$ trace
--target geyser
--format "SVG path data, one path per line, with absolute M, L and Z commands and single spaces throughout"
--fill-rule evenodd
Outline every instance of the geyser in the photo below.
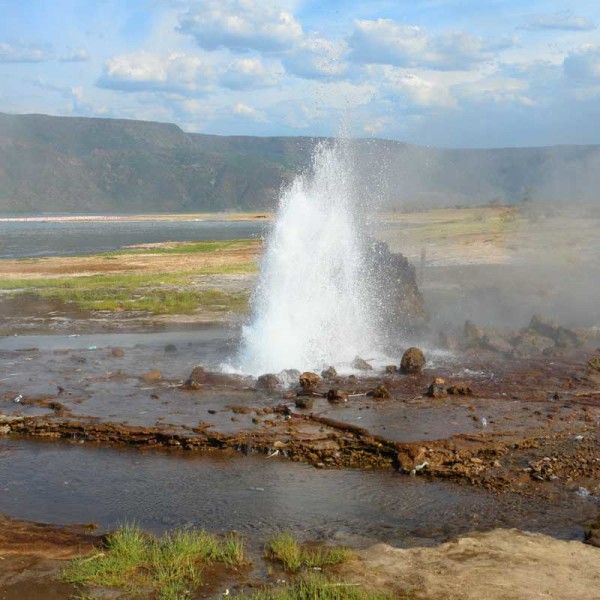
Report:
M 344 368 L 358 355 L 370 357 L 378 346 L 376 329 L 375 302 L 371 296 L 365 252 L 366 242 L 363 224 L 364 200 L 360 198 L 353 174 L 349 141 L 339 140 L 332 144 L 321 144 L 315 149 L 311 171 L 296 177 L 291 186 L 282 192 L 274 225 L 268 237 L 257 286 L 251 299 L 252 316 L 249 325 L 244 326 L 237 367 L 243 372 L 254 374 L 280 371 L 287 368 L 316 369 L 329 364 Z

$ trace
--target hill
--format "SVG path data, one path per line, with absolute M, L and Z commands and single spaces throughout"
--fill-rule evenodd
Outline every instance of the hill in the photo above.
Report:
M 313 146 L 323 139 L 300 137 L 271 137 L 221 136 L 184 133 L 177 125 L 142 121 L 0 114 L 0 212 L 67 212 L 86 213 L 191 212 L 241 210 L 264 210 L 273 208 L 281 186 L 309 164 Z M 439 149 L 384 140 L 357 140 L 354 145 L 356 171 L 364 194 L 373 194 L 373 189 L 387 203 L 394 206 L 451 205 L 518 202 L 527 196 L 560 200 L 586 200 L 593 196 L 600 180 L 600 146 L 559 146 L 543 148 L 475 149 Z

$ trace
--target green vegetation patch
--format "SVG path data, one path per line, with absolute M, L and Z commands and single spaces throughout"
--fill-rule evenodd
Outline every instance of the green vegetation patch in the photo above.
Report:
M 303 577 L 284 586 L 276 587 L 266 587 L 249 595 L 244 594 L 235 596 L 235 600 L 394 600 L 395 595 L 373 591 L 368 591 L 356 584 L 329 579 L 319 574 L 308 574 Z
M 248 291 L 227 291 L 220 289 L 198 289 L 193 282 L 194 277 L 204 275 L 249 273 L 257 268 L 254 264 L 241 263 L 197 270 L 185 273 L 166 273 L 101 275 L 61 278 L 0 280 L 0 290 L 13 291 L 17 293 L 32 293 L 40 297 L 75 304 L 84 310 L 127 311 L 142 311 L 157 314 L 180 314 L 192 312 L 199 308 L 215 312 L 242 312 L 247 308 L 249 295 Z
M 73 560 L 61 575 L 62 580 L 70 584 L 108 588 L 121 588 L 131 596 L 151 595 L 159 600 L 183 600 L 191 597 L 192 591 L 201 584 L 203 566 L 213 562 L 223 563 L 229 566 L 238 566 L 247 562 L 242 540 L 234 535 L 221 538 L 203 531 L 181 530 L 166 534 L 160 539 L 145 533 L 137 525 L 125 525 L 106 537 L 105 547 L 90 556 Z
M 295 572 L 303 568 L 320 568 L 327 566 L 336 565 L 354 558 L 354 554 L 350 549 L 339 546 L 309 546 L 301 544 L 289 533 L 285 532 L 276 535 L 267 542 L 265 554 L 269 559 L 281 562 L 286 570 Z
M 122 255 L 141 254 L 174 254 L 205 253 L 226 250 L 240 250 L 260 246 L 261 241 L 253 239 L 242 239 L 239 240 L 198 241 L 180 244 L 171 247 L 151 246 L 139 248 L 126 248 L 113 252 L 109 252 L 102 255 L 104 258 L 108 258 Z

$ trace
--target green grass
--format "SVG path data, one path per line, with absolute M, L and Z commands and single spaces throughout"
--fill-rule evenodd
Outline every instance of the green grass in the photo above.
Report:
M 127 311 L 144 311 L 156 314 L 178 314 L 191 312 L 200 307 L 215 312 L 233 311 L 241 312 L 246 309 L 248 302 L 248 292 L 244 291 L 231 292 L 218 289 L 194 289 L 193 278 L 198 275 L 253 272 L 255 265 L 227 265 L 218 269 L 209 269 L 197 270 L 191 273 L 160 273 L 144 275 L 134 274 L 99 275 L 64 278 L 26 279 L 0 281 L 0 289 L 17 293 L 31 293 L 40 297 L 74 304 L 86 310 Z M 188 286 L 193 289 L 180 289 Z
M 232 566 L 245 564 L 246 559 L 242 540 L 232 535 L 223 539 L 203 531 L 176 531 L 166 534 L 159 539 L 145 533 L 138 526 L 129 524 L 123 526 L 107 537 L 105 548 L 88 557 L 75 559 L 62 573 L 62 580 L 70 584 L 108 588 L 120 588 L 132 596 L 152 594 L 159 600 L 183 600 L 190 597 L 193 590 L 199 586 L 202 580 L 202 570 L 205 563 L 220 562 Z
M 266 587 L 250 595 L 244 594 L 234 596 L 236 600 L 394 600 L 395 595 L 373 591 L 368 591 L 351 583 L 327 579 L 323 575 L 315 574 L 309 574 L 284 586 L 270 588 Z
M 257 246 L 261 243 L 260 240 L 250 239 L 242 239 L 240 240 L 199 241 L 168 247 L 126 248 L 113 252 L 104 253 L 100 256 L 107 258 L 116 256 L 136 254 L 173 254 L 204 253 L 225 250 L 243 249 L 253 246 Z
M 267 542 L 265 554 L 269 559 L 281 562 L 286 570 L 295 572 L 303 568 L 320 568 L 327 566 L 339 564 L 353 558 L 354 554 L 347 548 L 339 546 L 317 546 L 311 547 L 298 543 L 290 533 L 284 532 L 276 535 Z

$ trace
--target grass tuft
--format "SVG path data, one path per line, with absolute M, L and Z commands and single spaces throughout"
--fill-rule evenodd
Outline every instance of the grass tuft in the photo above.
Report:
M 158 539 L 145 533 L 137 525 L 127 524 L 107 536 L 105 548 L 88 557 L 74 559 L 62 573 L 62 580 L 71 584 L 123 589 L 130 595 L 153 593 L 158 600 L 183 600 L 188 598 L 201 583 L 203 565 L 213 562 L 222 562 L 232 566 L 244 564 L 246 560 L 242 540 L 236 536 L 230 535 L 223 539 L 203 531 L 177 530 Z
M 353 558 L 355 554 L 347 548 L 339 546 L 320 546 L 310 547 L 299 544 L 289 532 L 283 532 L 276 535 L 268 541 L 265 551 L 267 558 L 281 562 L 286 570 L 295 572 L 303 568 L 319 568 L 339 564 Z
M 319 574 L 306 574 L 305 576 L 282 587 L 266 587 L 250 595 L 243 594 L 235 596 L 235 600 L 395 600 L 395 595 L 373 591 L 368 591 L 361 587 L 354 584 L 335 580 L 331 580 Z

